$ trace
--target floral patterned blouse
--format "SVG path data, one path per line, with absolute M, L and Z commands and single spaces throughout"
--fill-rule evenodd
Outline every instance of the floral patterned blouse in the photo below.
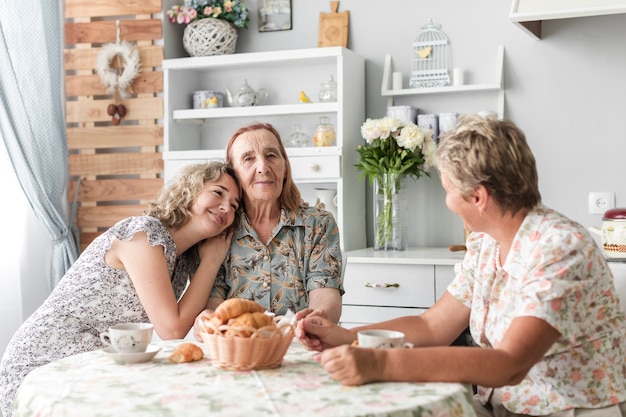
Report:
M 247 217 L 244 213 L 234 235 L 230 251 L 217 277 L 211 297 L 225 299 L 237 297 L 254 300 L 276 314 L 283 315 L 289 310 L 296 312 L 308 307 L 308 291 L 320 288 L 337 288 L 343 296 L 342 275 L 342 258 L 338 228 L 332 214 L 309 206 L 305 203 L 298 211 L 292 211 L 282 208 L 280 221 L 273 231 L 267 244 L 262 243 L 251 226 Z
M 503 265 L 498 265 L 498 244 L 485 233 L 472 233 L 468 239 L 466 257 L 457 267 L 457 276 L 447 290 L 471 309 L 470 330 L 475 342 L 484 348 L 496 348 L 513 320 L 521 316 L 531 316 L 544 320 L 561 333 L 560 337 L 518 385 L 501 387 L 503 406 L 515 413 L 537 415 L 545 415 L 572 408 L 599 408 L 626 401 L 626 326 L 623 312 L 620 307 L 611 273 L 598 246 L 582 226 L 543 205 L 539 205 L 527 215 L 515 237 L 512 248 Z M 481 402 L 486 403 L 489 399 L 492 389 L 479 387 L 478 394 Z
M 195 249 L 186 251 L 177 263 L 177 248 L 169 232 L 158 219 L 148 216 L 138 216 L 124 219 L 100 235 L 85 249 L 59 282 L 44 303 L 21 325 L 8 344 L 0 365 L 0 409 L 6 417 L 10 417 L 15 392 L 26 375 L 35 368 L 58 359 L 104 347 L 98 334 L 107 330 L 109 326 L 123 322 L 149 322 L 148 318 L 126 269 L 114 269 L 105 263 L 104 257 L 114 239 L 129 240 L 138 232 L 145 232 L 149 243 L 153 246 L 162 246 L 171 277 L 172 287 L 177 298 L 182 295 L 199 259 Z

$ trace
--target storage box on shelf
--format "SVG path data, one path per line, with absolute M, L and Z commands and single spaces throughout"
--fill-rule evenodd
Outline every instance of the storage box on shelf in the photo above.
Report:
M 348 49 L 339 47 L 320 48 L 173 59 L 163 61 L 165 92 L 164 149 L 163 156 L 166 181 L 174 176 L 177 170 L 188 164 L 215 159 L 224 159 L 227 141 L 238 128 L 255 121 L 269 122 L 277 128 L 285 142 L 297 123 L 311 138 L 320 117 L 328 117 L 336 130 L 336 146 L 322 147 L 287 148 L 294 177 L 306 201 L 315 205 L 315 188 L 331 188 L 337 191 L 337 219 L 343 248 L 347 250 L 365 247 L 365 186 L 354 167 L 358 157 L 355 149 L 361 140 L 359 129 L 365 117 L 365 100 L 364 59 Z M 210 90 L 225 92 L 227 88 L 234 92 L 245 80 L 255 89 L 264 88 L 269 94 L 267 101 L 257 106 L 192 109 L 193 91 Z M 331 77 L 337 82 L 337 102 L 316 102 L 321 85 Z M 302 90 L 315 102 L 301 103 L 299 97 Z
M 421 88 L 411 88 L 396 90 L 390 88 L 393 70 L 391 54 L 386 56 L 384 65 L 381 89 L 381 95 L 388 98 L 388 106 L 394 106 L 394 98 L 403 98 L 415 96 L 428 95 L 428 99 L 433 100 L 434 96 L 440 96 L 445 95 L 446 97 L 459 94 L 464 94 L 463 106 L 469 106 L 472 112 L 477 112 L 487 110 L 495 111 L 501 120 L 504 116 L 504 89 L 503 78 L 504 46 L 499 46 L 497 51 L 496 68 L 496 78 L 493 83 L 477 84 L 468 84 L 457 86 L 429 87 Z M 430 108 L 427 98 L 423 98 L 419 103 L 411 102 L 418 108 L 420 113 L 456 112 L 460 109 L 460 112 L 469 112 L 458 107 L 462 104 L 457 101 L 450 105 L 450 100 L 441 99 L 447 107 L 439 110 Z M 487 101 L 493 104 L 494 100 L 493 92 L 495 94 L 497 108 L 474 107 L 479 103 L 483 103 L 483 101 L 472 102 L 468 96 L 470 94 L 476 97 L 488 93 Z
M 416 248 L 403 251 L 377 251 L 370 248 L 347 252 L 344 279 L 345 293 L 343 297 L 343 310 L 341 320 L 342 326 L 351 327 L 387 320 L 401 316 L 420 314 L 434 304 L 443 294 L 454 277 L 454 265 L 462 260 L 464 253 L 450 252 L 448 248 Z

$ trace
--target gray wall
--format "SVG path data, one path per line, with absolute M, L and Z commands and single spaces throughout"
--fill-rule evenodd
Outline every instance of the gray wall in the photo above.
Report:
M 589 191 L 612 191 L 616 193 L 617 206 L 626 206 L 626 186 L 622 180 L 625 173 L 626 137 L 622 124 L 626 108 L 622 97 L 626 97 L 626 15 L 602 16 L 543 22 L 543 40 L 534 40 L 508 19 L 510 1 L 500 0 L 467 1 L 463 0 L 387 0 L 383 2 L 344 0 L 339 3 L 339 11 L 349 10 L 350 15 L 349 48 L 366 58 L 366 115 L 373 118 L 384 116 L 387 100 L 380 93 L 384 55 L 392 54 L 395 70 L 405 73 L 405 86 L 411 67 L 411 43 L 429 18 L 441 25 L 450 42 L 451 66 L 464 68 L 466 83 L 493 83 L 496 79 L 496 50 L 498 45 L 505 46 L 504 81 L 506 90 L 505 115 L 524 130 L 537 159 L 542 194 L 545 203 L 588 226 L 601 224 L 602 215 L 587 214 L 587 199 Z M 411 246 L 445 246 L 462 240 L 462 223 L 445 208 L 444 196 L 434 171 L 432 178 L 425 178 L 411 184 L 411 200 L 413 211 L 409 239 Z M 292 0 L 293 30 L 280 32 L 257 32 L 256 1 L 245 1 L 252 10 L 252 20 L 247 30 L 240 30 L 237 52 L 249 52 L 317 47 L 319 12 L 330 12 L 329 1 Z M 466 99 L 466 95 L 450 95 L 445 98 L 451 112 Z M 174 45 L 168 41 L 168 32 L 180 29 L 166 21 L 164 25 L 168 58 Z M 428 105 L 429 96 L 415 96 L 400 104 Z M 367 220 L 369 240 L 371 244 L 371 219 Z M 368 200 L 368 217 L 371 217 L 371 205 Z

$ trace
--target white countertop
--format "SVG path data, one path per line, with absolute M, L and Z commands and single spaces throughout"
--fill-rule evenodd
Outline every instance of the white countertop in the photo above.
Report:
M 465 255 L 465 251 L 453 252 L 448 248 L 438 247 L 431 247 L 429 248 L 412 248 L 402 251 L 393 251 L 375 250 L 372 248 L 359 249 L 346 252 L 345 254 L 349 263 L 405 264 L 430 265 L 454 265 L 461 261 Z

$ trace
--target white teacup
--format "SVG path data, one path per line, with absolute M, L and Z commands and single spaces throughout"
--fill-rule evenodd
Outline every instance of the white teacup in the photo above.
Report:
M 140 353 L 145 352 L 152 339 L 153 329 L 153 325 L 149 323 L 123 323 L 109 327 L 108 331 L 100 334 L 100 338 L 105 345 L 109 346 L 118 353 Z
M 397 331 L 373 329 L 375 330 L 365 330 L 359 331 L 357 335 L 359 347 L 374 348 L 388 348 L 413 347 L 413 344 L 404 342 L 404 333 Z

